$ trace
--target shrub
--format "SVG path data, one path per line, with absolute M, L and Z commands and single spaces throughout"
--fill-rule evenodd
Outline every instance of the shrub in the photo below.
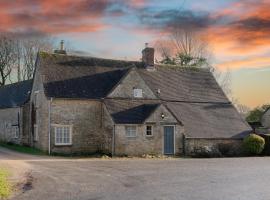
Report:
M 10 195 L 11 191 L 11 186 L 8 182 L 8 172 L 6 170 L 0 169 L 0 199 L 2 199 L 6 198 Z
M 255 134 L 251 134 L 245 138 L 243 142 L 243 146 L 246 153 L 247 152 L 249 154 L 253 155 L 257 155 L 261 153 L 262 152 L 264 148 L 265 142 L 264 138 L 263 138 L 260 136 Z

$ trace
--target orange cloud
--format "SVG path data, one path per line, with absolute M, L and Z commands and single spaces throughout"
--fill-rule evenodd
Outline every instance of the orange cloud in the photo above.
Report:
M 247 58 L 239 60 L 233 60 L 224 62 L 217 65 L 220 69 L 225 69 L 229 68 L 232 69 L 249 68 L 260 68 L 268 66 L 269 68 L 270 64 L 270 57 L 253 57 L 251 58 Z
M 6 32 L 24 32 L 31 31 L 34 33 L 41 33 L 50 34 L 72 32 L 92 32 L 100 30 L 109 26 L 102 22 L 101 20 L 106 10 L 111 4 L 108 0 L 75 0 L 77 1 L 69 0 L 26 0 L 10 1 L 4 0 L 0 2 L 0 30 Z

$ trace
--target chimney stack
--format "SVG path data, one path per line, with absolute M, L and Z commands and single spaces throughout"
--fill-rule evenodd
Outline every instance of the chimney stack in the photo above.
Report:
M 154 50 L 155 52 L 154 48 L 148 47 L 148 43 L 145 43 L 145 47 L 142 51 L 142 61 L 144 64 L 147 70 L 148 69 L 154 69 Z
M 63 51 L 64 49 L 64 40 L 61 40 L 60 45 L 60 50 Z
M 65 56 L 66 52 L 64 48 L 64 40 L 61 40 L 60 45 L 60 49 L 56 50 L 54 50 L 54 53 L 59 54 L 64 54 Z

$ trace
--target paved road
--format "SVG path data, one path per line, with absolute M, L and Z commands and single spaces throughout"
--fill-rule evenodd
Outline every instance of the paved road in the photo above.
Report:
M 105 160 L 95 159 L 52 159 L 47 157 L 27 156 L 9 151 L 4 150 L 0 148 L 0 158 L 8 161 L 14 159 L 18 161 L 27 163 L 34 179 L 32 189 L 18 196 L 14 197 L 14 200 L 77 200 L 101 200 L 105 199 L 112 200 L 181 200 L 270 200 L 270 158 L 235 158 L 213 159 L 174 159 L 168 160 L 126 159 L 128 160 L 120 159 Z

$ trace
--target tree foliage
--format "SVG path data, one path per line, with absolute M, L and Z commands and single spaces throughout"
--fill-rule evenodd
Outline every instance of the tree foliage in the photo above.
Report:
M 260 121 L 262 116 L 267 109 L 270 108 L 270 104 L 266 104 L 260 107 L 257 107 L 252 110 L 249 112 L 247 118 L 246 116 L 246 121 L 249 122 L 258 122 Z

